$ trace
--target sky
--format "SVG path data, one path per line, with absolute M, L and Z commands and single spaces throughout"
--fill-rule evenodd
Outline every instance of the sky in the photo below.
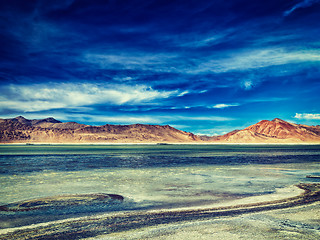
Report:
M 63 122 L 70 121 L 93 125 L 116 124 L 168 124 L 179 129 L 197 134 L 218 135 L 237 129 L 242 129 L 263 119 L 270 120 L 277 118 L 296 123 L 320 126 L 320 0 L 272 0 L 264 1 L 242 0 L 108 0 L 8 0 L 0 3 L 0 118 L 11 118 L 21 115 L 30 119 L 53 117 Z

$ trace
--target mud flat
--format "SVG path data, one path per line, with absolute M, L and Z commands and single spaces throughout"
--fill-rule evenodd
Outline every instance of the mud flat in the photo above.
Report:
M 136 229 L 129 231 L 113 233 L 91 238 L 85 240 L 121 240 L 125 239 L 136 240 L 166 240 L 170 239 L 181 240 L 191 239 L 202 240 L 228 240 L 232 239 L 239 240 L 247 239 L 262 240 L 287 239 L 288 240 L 313 240 L 320 239 L 320 202 L 316 202 L 311 204 L 298 206 L 297 207 L 280 209 L 271 211 L 258 212 L 232 216 L 226 217 L 214 218 L 207 220 L 200 220 L 159 225 Z
M 143 228 L 147 228 L 155 226 L 164 226 L 182 223 L 191 224 L 197 221 L 210 221 L 215 219 L 219 220 L 223 217 L 234 217 L 254 213 L 264 212 L 272 210 L 286 209 L 313 204 L 320 201 L 320 184 L 300 184 L 296 186 L 304 191 L 296 196 L 277 200 L 254 203 L 247 203 L 235 205 L 197 209 L 177 210 L 142 211 L 124 212 L 112 214 L 89 217 L 84 217 L 76 219 L 68 219 L 60 221 L 46 223 L 11 229 L 4 229 L 0 231 L 0 239 L 71 239 L 94 238 L 101 236 L 107 239 L 108 234 L 111 238 L 115 233 L 119 233 L 127 231 L 135 231 Z
M 118 201 L 122 202 L 124 198 L 120 195 L 114 194 L 106 194 L 100 193 L 102 194 L 84 194 L 64 195 L 51 197 L 41 198 L 14 203 L 0 206 L 0 211 L 13 212 L 20 212 L 27 211 L 40 210 L 50 208 L 67 207 L 77 205 L 82 205 L 105 204 L 111 204 Z

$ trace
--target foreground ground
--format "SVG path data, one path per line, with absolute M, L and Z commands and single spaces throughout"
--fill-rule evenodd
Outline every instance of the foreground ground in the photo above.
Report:
M 231 204 L 211 207 L 163 210 L 139 211 L 127 212 L 79 218 L 34 225 L 12 229 L 3 229 L 0 239 L 126 239 L 213 239 L 320 239 L 319 217 L 320 213 L 320 184 L 298 184 L 298 191 L 289 188 L 273 195 L 266 195 L 240 200 Z

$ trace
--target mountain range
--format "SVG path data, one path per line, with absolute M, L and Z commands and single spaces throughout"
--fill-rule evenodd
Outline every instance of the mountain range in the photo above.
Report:
M 19 117 L 8 119 L 0 119 L 0 143 L 320 143 L 320 126 L 311 126 L 286 122 L 286 121 L 276 118 L 273 121 L 263 120 L 242 130 L 235 130 L 224 135 L 218 136 L 202 136 L 176 129 L 168 125 L 157 125 L 135 124 L 129 125 L 112 125 L 108 124 L 100 126 L 94 126 L 76 123 L 77 122 L 62 122 L 53 118 L 49 118 L 37 120 L 30 120 L 20 116 Z

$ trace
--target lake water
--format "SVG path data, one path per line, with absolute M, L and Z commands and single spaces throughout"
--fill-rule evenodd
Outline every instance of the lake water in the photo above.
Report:
M 124 197 L 124 201 L 101 205 L 78 205 L 19 212 L 10 212 L 0 211 L 0 229 L 9 228 L 62 219 L 105 213 L 136 210 L 167 209 L 186 207 L 196 207 L 215 204 L 253 196 L 271 194 L 280 189 L 303 182 L 315 182 L 315 179 L 307 179 L 306 175 L 320 175 L 320 145 L 27 145 L 0 145 L 0 206 L 34 199 L 74 194 L 91 194 L 100 193 L 117 194 Z

